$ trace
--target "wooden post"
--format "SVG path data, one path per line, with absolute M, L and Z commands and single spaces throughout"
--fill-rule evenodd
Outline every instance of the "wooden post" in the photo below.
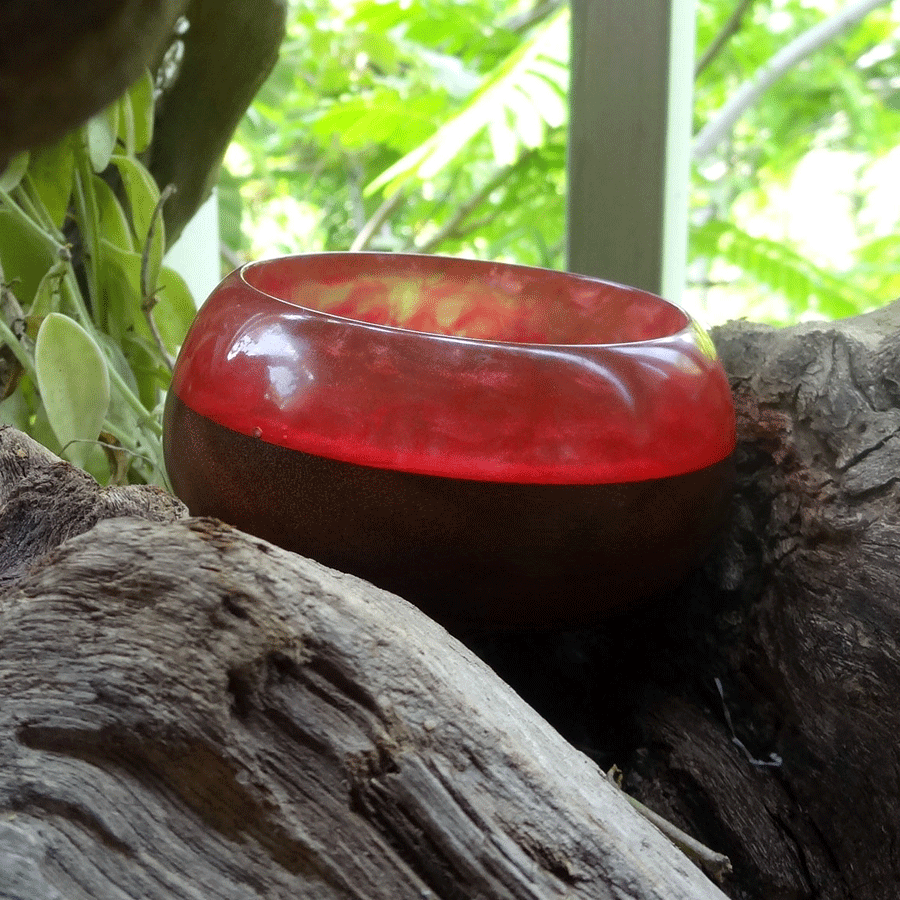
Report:
M 573 0 L 568 222 L 568 263 L 570 270 L 625 283 L 663 294 L 678 303 L 683 288 L 687 235 L 687 200 L 694 35 L 694 5 L 692 0 L 630 0 L 629 4 L 598 0 Z

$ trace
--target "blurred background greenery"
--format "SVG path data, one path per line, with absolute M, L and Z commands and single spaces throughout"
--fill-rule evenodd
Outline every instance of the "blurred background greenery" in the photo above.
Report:
M 353 248 L 469 255 L 565 269 L 565 164 L 567 128 L 568 8 L 556 0 L 290 0 L 289 29 L 279 62 L 236 133 L 219 180 L 220 218 L 225 266 L 278 254 Z M 879 7 L 786 73 L 739 121 L 725 142 L 694 161 L 690 199 L 690 258 L 685 305 L 709 324 L 740 316 L 780 325 L 808 318 L 835 318 L 880 306 L 900 296 L 900 202 L 900 2 Z M 840 0 L 698 0 L 694 130 L 698 134 L 781 47 L 850 5 Z

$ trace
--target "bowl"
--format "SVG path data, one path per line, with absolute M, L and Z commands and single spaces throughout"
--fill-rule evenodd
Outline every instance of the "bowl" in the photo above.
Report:
M 683 310 L 647 292 L 583 276 L 513 265 L 434 256 L 369 253 L 327 253 L 287 257 L 245 265 L 222 281 L 201 309 L 180 351 L 165 408 L 164 451 L 171 484 L 193 514 L 217 517 L 253 534 L 397 593 L 455 632 L 591 625 L 630 605 L 665 594 L 703 559 L 719 527 L 729 498 L 735 427 L 730 389 L 709 338 Z

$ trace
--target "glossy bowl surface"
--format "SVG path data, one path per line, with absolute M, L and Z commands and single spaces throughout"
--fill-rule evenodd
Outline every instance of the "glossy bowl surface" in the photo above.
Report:
M 506 628 L 593 621 L 615 607 L 656 594 L 691 569 L 708 545 L 727 501 L 729 461 L 736 440 L 730 390 L 708 337 L 680 309 L 649 293 L 584 277 L 510 265 L 440 257 L 346 253 L 289 257 L 246 266 L 227 277 L 202 307 L 179 355 L 166 409 L 165 450 L 172 485 L 194 514 L 213 514 L 262 537 L 396 591 L 452 627 Z

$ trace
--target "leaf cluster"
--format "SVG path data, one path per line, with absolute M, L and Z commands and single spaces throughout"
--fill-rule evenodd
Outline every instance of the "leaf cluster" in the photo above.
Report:
M 530 7 L 517 2 L 422 0 L 361 0 L 339 4 L 314 1 L 295 5 L 281 61 L 236 136 L 220 185 L 226 243 L 252 256 L 323 249 L 367 249 L 476 254 L 542 265 L 561 265 L 563 245 L 568 24 L 568 9 L 552 3 L 543 15 L 529 18 Z M 281 218 L 281 228 L 266 227 L 271 213 Z
M 165 483 L 161 443 L 160 404 L 171 375 L 172 359 L 196 310 L 183 278 L 164 265 L 165 231 L 160 212 L 165 198 L 141 160 L 153 137 L 155 86 L 149 71 L 123 96 L 76 131 L 47 147 L 18 155 L 0 176 L 0 399 L 0 420 L 26 431 L 59 454 L 88 469 L 102 482 Z
M 747 299 L 747 314 L 781 324 L 804 318 L 839 318 L 879 306 L 900 295 L 900 260 L 899 216 L 889 225 L 874 226 L 871 208 L 878 204 L 884 185 L 872 184 L 872 174 L 891 156 L 896 159 L 900 124 L 900 41 L 896 8 L 886 3 L 785 75 L 741 119 L 714 159 L 701 160 L 695 171 L 691 190 L 691 251 L 695 273 L 704 272 L 714 286 L 706 291 L 708 308 L 735 284 Z M 748 3 L 740 26 L 697 78 L 695 89 L 695 127 L 698 131 L 748 78 L 765 66 L 777 51 L 833 12 L 834 4 L 758 1 Z M 854 193 L 849 199 L 853 245 L 846 248 L 853 261 L 847 268 L 817 250 L 814 234 L 801 241 L 778 219 L 775 198 L 784 195 L 800 165 L 812 159 L 840 159 L 853 165 Z M 732 4 L 706 0 L 698 4 L 698 45 L 702 48 L 713 42 L 727 20 Z M 819 226 L 828 233 L 840 224 L 822 221 Z

